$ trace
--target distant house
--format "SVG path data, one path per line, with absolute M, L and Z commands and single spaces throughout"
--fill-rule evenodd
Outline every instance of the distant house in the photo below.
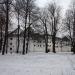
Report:
M 45 52 L 45 44 L 44 35 L 43 34 L 35 33 L 34 32 L 32 29 L 31 31 L 29 45 L 29 50 L 27 51 L 32 52 Z M 9 33 L 8 42 L 8 51 L 11 52 L 16 52 L 17 48 L 18 39 L 17 35 L 18 33 L 18 29 L 15 29 L 15 30 Z M 68 47 L 64 46 L 61 47 L 61 38 L 57 38 L 56 36 L 56 46 L 55 44 L 56 50 L 57 52 L 66 51 L 64 52 L 70 51 L 70 48 L 67 46 Z M 23 47 L 23 34 L 24 32 L 21 28 L 20 30 L 20 34 L 19 32 L 20 41 L 19 39 L 20 43 L 19 52 L 22 53 Z M 51 53 L 52 51 L 52 36 L 50 35 L 48 35 L 48 48 Z M 65 41 L 65 40 L 64 39 L 64 41 Z M 62 48 L 62 49 L 61 50 L 61 48 Z

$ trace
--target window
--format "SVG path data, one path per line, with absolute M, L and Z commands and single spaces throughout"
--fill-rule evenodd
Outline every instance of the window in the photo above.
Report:
M 42 42 L 40 41 L 39 41 L 40 43 Z
M 41 48 L 41 45 L 40 46 Z
M 12 50 L 12 48 L 9 49 Z
M 9 44 L 12 45 L 12 43 Z
M 12 40 L 12 38 L 9 39 Z
M 42 46 L 45 47 L 45 45 Z

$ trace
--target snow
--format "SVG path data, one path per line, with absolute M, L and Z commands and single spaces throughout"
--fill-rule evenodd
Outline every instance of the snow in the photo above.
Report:
M 29 53 L 26 55 L 13 54 L 9 54 L 5 55 L 4 56 L 0 54 L 0 75 L 75 75 L 75 55 L 74 55 L 71 53 L 55 53 L 57 54 L 51 53 L 47 53 L 49 54 L 43 53 L 38 53 L 40 52 L 36 53 L 35 52 L 33 53 Z

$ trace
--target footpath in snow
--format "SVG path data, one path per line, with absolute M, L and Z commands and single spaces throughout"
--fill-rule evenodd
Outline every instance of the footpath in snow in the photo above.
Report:
M 75 75 L 75 55 L 73 55 L 70 53 L 59 53 L 55 54 L 51 53 L 45 54 L 47 53 L 30 53 L 26 55 L 22 55 L 12 54 L 12 55 L 10 54 L 2 56 L 0 53 L 0 75 Z

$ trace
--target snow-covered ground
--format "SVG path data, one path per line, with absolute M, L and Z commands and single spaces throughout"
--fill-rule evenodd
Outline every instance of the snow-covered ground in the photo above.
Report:
M 12 55 L 10 54 L 2 56 L 0 53 L 0 75 L 75 75 L 75 55 L 73 55 L 70 53 L 59 53 L 55 54 L 51 53 L 46 54 L 44 53 L 30 53 L 26 55 L 22 55 L 12 54 Z

